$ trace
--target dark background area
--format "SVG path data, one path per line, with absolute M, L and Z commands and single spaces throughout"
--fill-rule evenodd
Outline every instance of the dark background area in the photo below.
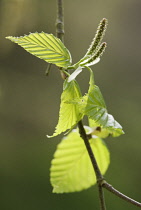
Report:
M 31 32 L 42 31 L 55 34 L 56 6 L 56 0 L 0 0 L 0 112 L 0 210 L 69 210 L 73 209 L 78 210 L 98 210 L 99 206 L 98 195 L 96 186 L 90 188 L 79 193 L 61 194 L 53 194 L 49 179 L 49 174 L 50 162 L 57 145 L 62 137 L 62 136 L 51 139 L 46 139 L 46 134 L 52 134 L 57 123 L 61 91 L 63 82 L 56 67 L 53 65 L 49 77 L 45 77 L 45 72 L 47 63 L 31 55 L 15 44 L 4 38 L 7 36 L 20 36 Z M 85 53 L 95 33 L 98 23 L 105 16 L 109 21 L 108 29 L 104 39 L 108 44 L 106 51 L 102 58 L 100 63 L 92 67 L 95 73 L 95 82 L 100 88 L 107 104 L 108 110 L 123 127 L 126 135 L 116 138 L 110 138 L 105 140 L 111 154 L 111 163 L 105 177 L 111 184 L 122 192 L 141 202 L 141 184 L 140 180 L 141 174 L 141 111 L 141 64 L 140 60 L 141 34 L 141 0 L 130 0 L 126 1 L 120 0 L 90 0 L 86 1 L 82 0 L 68 1 L 70 0 L 64 0 L 65 14 L 65 44 L 72 54 L 73 59 L 73 63 L 77 62 Z M 135 210 L 138 208 L 125 202 L 106 191 L 105 192 L 106 202 L 108 210 Z M 78 78 L 84 94 L 87 90 L 89 75 L 86 70 Z

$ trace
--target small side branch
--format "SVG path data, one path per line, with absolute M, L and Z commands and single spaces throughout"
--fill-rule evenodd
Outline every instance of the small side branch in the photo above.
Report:
M 83 126 L 82 122 L 81 120 L 78 124 L 79 130 L 80 135 L 82 139 L 83 139 L 88 153 L 92 163 L 97 179 L 98 186 L 99 192 L 99 197 L 101 210 L 106 210 L 106 208 L 104 196 L 103 188 L 107 189 L 110 192 L 114 194 L 120 198 L 136 206 L 141 208 L 141 203 L 140 203 L 133 199 L 125 195 L 116 189 L 114 187 L 104 180 L 104 179 L 97 164 L 95 157 L 92 150 L 88 139 L 89 139 L 87 135 Z
M 104 181 L 102 185 L 102 187 L 106 189 L 120 198 L 121 198 L 126 201 L 136 206 L 141 208 L 141 203 L 140 203 L 133 199 L 125 195 L 119 191 L 117 190 L 111 185 L 105 181 Z

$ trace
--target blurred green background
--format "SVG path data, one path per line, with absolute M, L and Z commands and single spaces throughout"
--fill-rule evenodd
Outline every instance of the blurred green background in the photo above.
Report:
M 47 67 L 47 63 L 31 55 L 15 44 L 4 38 L 7 36 L 18 36 L 37 31 L 42 31 L 55 34 L 56 6 L 56 0 L 0 0 L 0 112 L 0 210 L 69 210 L 73 209 L 78 210 L 94 210 L 99 210 L 99 204 L 97 190 L 96 186 L 79 193 L 63 194 L 53 194 L 49 179 L 49 173 L 50 163 L 57 144 L 60 142 L 61 136 L 51 139 L 46 139 L 46 134 L 52 134 L 57 123 L 61 91 L 63 82 L 55 66 L 52 67 L 49 77 L 45 77 L 44 73 Z M 109 44 L 99 64 L 92 67 L 95 73 L 95 81 L 100 87 L 105 99 L 109 112 L 122 124 L 126 134 L 118 138 L 113 138 L 105 139 L 111 153 L 111 164 L 105 176 L 110 183 L 119 190 L 141 202 L 141 135 L 141 64 L 140 60 L 141 34 L 141 0 L 105 0 L 76 0 L 74 1 L 64 0 L 65 14 L 65 44 L 70 51 L 72 55 L 74 63 L 84 55 L 93 37 L 100 20 L 105 16 L 109 21 L 108 29 L 104 40 Z M 105 192 L 106 202 L 108 210 L 133 210 L 138 208 L 125 202 L 106 191 Z M 78 78 L 84 94 L 87 90 L 89 75 L 86 70 Z

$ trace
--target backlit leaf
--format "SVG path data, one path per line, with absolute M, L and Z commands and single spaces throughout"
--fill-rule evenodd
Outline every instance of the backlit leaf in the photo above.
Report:
M 101 135 L 97 135 L 103 138 L 106 137 L 111 134 L 114 137 L 118 136 L 124 133 L 120 124 L 115 120 L 111 114 L 108 114 L 103 96 L 102 95 L 98 86 L 95 85 L 94 82 L 93 72 L 90 70 L 90 80 L 89 84 L 90 84 L 88 92 L 89 93 L 84 96 L 80 98 L 72 100 L 74 101 L 68 101 L 73 104 L 77 104 L 79 108 L 81 113 L 88 116 L 88 118 L 94 121 L 97 125 L 97 127 L 100 126 L 101 128 L 103 132 L 103 134 Z M 105 130 L 102 129 L 107 129 Z
M 93 73 L 91 70 L 90 80 L 90 84 L 88 94 L 88 98 L 87 103 L 85 109 L 85 113 L 88 117 L 96 122 L 100 126 L 103 128 L 108 128 L 109 130 L 109 132 L 113 133 L 113 136 L 120 135 L 124 133 L 120 124 L 114 119 L 112 115 L 107 113 L 106 105 L 105 104 L 104 99 L 98 86 L 94 85 L 94 80 Z
M 61 98 L 61 102 L 59 116 L 59 120 L 54 133 L 53 136 L 47 136 L 49 137 L 53 137 L 58 135 L 63 132 L 64 132 L 69 129 L 72 129 L 82 117 L 83 116 L 81 112 L 80 113 L 79 108 L 77 104 L 67 103 L 68 101 L 82 97 L 81 96 L 81 95 L 78 84 L 77 83 L 75 80 L 72 80 L 72 81 L 68 83 L 67 80 L 64 83 L 63 94 L 62 92 Z
M 50 172 L 51 170 L 50 178 L 51 176 L 51 183 L 53 187 L 53 192 L 56 193 L 65 193 L 79 191 L 86 189 L 90 187 L 96 183 L 96 179 L 94 171 L 84 143 L 77 130 L 73 130 L 68 136 L 64 138 L 58 146 L 56 151 L 54 155 L 54 159 L 52 161 L 51 167 Z M 105 174 L 110 162 L 110 157 L 109 152 L 106 146 L 103 141 L 99 138 L 91 139 L 90 140 L 90 144 L 93 151 L 102 174 Z
M 60 67 L 67 68 L 71 63 L 71 56 L 68 50 L 61 41 L 61 40 L 55 37 L 54 35 L 45 33 L 43 32 L 39 33 L 35 32 L 37 33 L 31 33 L 31 34 L 19 37 L 11 37 L 13 36 L 5 37 L 15 43 L 16 43 L 22 47 L 27 51 L 32 54 L 44 60 L 49 63 L 55 64 L 55 65 Z

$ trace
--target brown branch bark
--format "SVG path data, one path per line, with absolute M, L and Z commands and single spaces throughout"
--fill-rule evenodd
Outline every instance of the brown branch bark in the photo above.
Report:
M 86 148 L 92 163 L 92 167 L 93 166 L 97 181 L 99 195 L 100 207 L 101 210 L 106 210 L 106 206 L 105 201 L 103 189 L 101 183 L 103 183 L 104 179 L 101 173 L 99 168 L 95 157 L 90 145 L 89 140 L 86 134 L 84 127 L 81 120 L 80 122 L 79 120 L 78 124 L 79 132 L 81 137 L 84 141 Z

